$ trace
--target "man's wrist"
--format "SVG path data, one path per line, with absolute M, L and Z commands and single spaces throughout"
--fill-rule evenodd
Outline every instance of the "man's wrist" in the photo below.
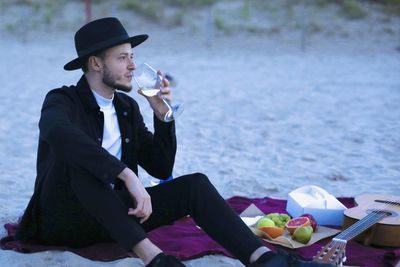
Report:
M 153 112 L 153 116 L 160 122 L 164 122 L 165 123 L 164 119 L 162 115 L 157 113 L 154 111 Z
M 136 177 L 136 175 L 132 170 L 127 167 L 117 176 L 117 177 L 126 183 L 128 180 Z

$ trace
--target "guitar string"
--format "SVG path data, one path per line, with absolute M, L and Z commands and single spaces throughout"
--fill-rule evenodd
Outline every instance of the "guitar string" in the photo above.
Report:
M 324 258 L 329 257 L 328 262 L 334 262 L 339 267 L 346 259 L 345 251 L 346 243 L 342 240 L 348 241 L 355 237 L 355 236 L 369 228 L 377 222 L 390 215 L 382 209 L 373 211 L 363 218 L 362 221 L 360 220 L 353 224 L 335 237 L 321 252 L 315 259 L 320 260 Z M 379 202 L 388 204 L 383 208 L 388 209 L 390 205 L 399 205 L 400 207 L 400 202 L 392 201 L 376 201 Z M 336 248 L 334 252 L 330 254 L 329 252 L 332 248 Z M 340 240 L 334 240 L 338 238 Z M 366 221 L 368 223 L 365 225 Z
M 383 209 L 373 211 L 366 216 L 361 220 L 358 221 L 345 230 L 339 234 L 336 238 L 347 240 L 349 240 L 356 236 L 358 234 L 364 231 L 369 228 L 374 224 L 378 222 L 384 218 L 389 215 L 384 210 L 389 208 L 390 202 L 386 204 Z
M 335 254 L 335 258 L 331 259 L 336 262 L 334 263 L 338 266 L 339 266 L 346 260 L 345 251 L 346 243 L 342 242 L 341 241 L 339 245 L 336 249 Z
M 369 225 L 369 224 L 374 217 L 375 217 L 374 214 L 370 214 L 364 218 L 364 220 L 359 223 L 359 221 L 354 224 L 346 231 L 342 232 L 340 236 L 336 237 L 338 238 L 346 240 L 349 240 L 352 235 L 352 233 L 356 232 L 360 232 L 360 231 L 364 226 L 365 225 Z
M 335 261 L 333 260 L 337 257 L 333 254 L 337 253 L 337 250 L 344 249 L 346 243 L 341 240 L 349 240 L 346 236 L 348 233 L 348 231 L 353 231 L 360 227 L 360 225 L 356 223 L 352 225 L 336 236 L 330 243 L 322 252 L 322 256 L 320 256 L 324 258 L 328 257 L 330 262 Z M 368 218 L 373 216 L 373 214 L 368 214 L 364 219 L 364 220 L 368 220 L 370 219 Z M 332 251 L 333 248 L 336 251 Z M 341 239 L 339 240 L 334 240 L 336 239 Z
M 333 241 L 327 245 L 315 258 L 314 256 L 314 261 L 321 262 L 326 262 L 333 263 L 337 266 L 340 266 L 346 259 L 345 251 L 346 243 L 347 242 Z
M 390 200 L 375 200 L 376 202 L 381 203 L 385 203 L 391 205 L 400 206 L 400 201 L 392 200 L 394 201 Z
M 387 216 L 385 213 L 379 212 L 373 212 L 364 217 L 362 224 L 361 220 L 352 225 L 344 231 L 335 237 L 342 240 L 335 241 L 335 238 L 325 250 L 324 257 L 328 256 L 330 262 L 334 262 L 338 266 L 344 262 L 346 257 L 345 252 L 346 242 L 341 241 L 346 239 L 346 241 L 350 240 L 358 234 L 362 232 L 370 227 L 378 221 Z M 328 253 L 333 247 L 334 249 L 333 253 Z M 362 225 L 366 222 L 367 220 L 367 225 Z
M 355 237 L 355 236 L 371 227 L 376 223 L 378 222 L 387 216 L 385 213 L 381 213 L 373 212 L 371 214 L 366 220 L 362 221 L 361 220 L 356 223 L 357 224 L 354 228 L 349 230 L 348 232 L 343 235 L 343 237 L 345 240 L 349 240 Z
M 341 232 L 341 233 L 336 236 L 336 238 L 344 240 L 348 240 L 346 238 L 347 233 L 353 231 L 358 230 L 356 229 L 360 227 L 360 223 L 358 223 L 359 221 L 353 224 L 349 227 Z M 369 214 L 362 219 L 365 221 L 369 221 L 369 218 L 373 216 L 372 214 Z
M 387 215 L 384 213 L 372 212 L 370 216 L 365 220 L 360 223 L 354 228 L 350 231 L 348 233 L 345 237 L 349 240 L 353 238 L 358 234 L 366 230 L 371 227 L 376 223 L 383 219 Z

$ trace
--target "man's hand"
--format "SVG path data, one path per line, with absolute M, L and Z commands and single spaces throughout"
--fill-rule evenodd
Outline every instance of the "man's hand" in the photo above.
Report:
M 140 94 L 146 98 L 150 104 L 150 105 L 158 119 L 159 119 L 164 122 L 164 117 L 165 115 L 169 110 L 165 103 L 164 104 L 163 99 L 169 103 L 169 105 L 172 101 L 172 93 L 169 86 L 169 80 L 165 79 L 161 71 L 157 71 L 157 72 L 159 76 L 164 78 L 162 78 L 162 86 L 161 86 L 159 94 L 155 96 L 149 97 L 143 94 L 141 90 L 139 88 L 138 93 Z
M 129 208 L 128 213 L 129 215 L 133 215 L 140 218 L 140 224 L 147 220 L 150 216 L 152 212 L 152 208 L 150 195 L 147 192 L 142 184 L 139 179 L 133 171 L 126 167 L 117 177 L 125 182 L 125 185 L 133 199 L 136 204 L 136 208 Z

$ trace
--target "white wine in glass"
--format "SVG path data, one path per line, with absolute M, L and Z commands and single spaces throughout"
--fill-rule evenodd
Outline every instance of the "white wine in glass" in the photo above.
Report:
M 172 106 L 164 99 L 163 99 L 159 93 L 161 88 L 163 87 L 163 77 L 157 73 L 158 72 L 147 63 L 142 64 L 138 65 L 134 71 L 134 79 L 140 89 L 142 94 L 148 97 L 159 96 L 165 104 L 169 110 L 164 114 L 164 121 L 167 122 L 173 121 L 177 117 L 183 112 L 183 104 L 177 104 Z
M 148 88 L 141 88 L 141 90 L 143 94 L 144 95 L 150 97 L 156 96 L 160 91 L 160 89 Z

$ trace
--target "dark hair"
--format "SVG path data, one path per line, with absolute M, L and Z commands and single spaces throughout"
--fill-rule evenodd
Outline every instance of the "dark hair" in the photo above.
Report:
M 91 56 L 95 56 L 100 58 L 100 59 L 104 60 L 104 59 L 106 55 L 106 50 L 103 50 L 94 54 L 90 55 L 83 60 L 84 62 L 81 69 L 82 69 L 83 72 L 86 73 L 88 72 L 88 61 Z

